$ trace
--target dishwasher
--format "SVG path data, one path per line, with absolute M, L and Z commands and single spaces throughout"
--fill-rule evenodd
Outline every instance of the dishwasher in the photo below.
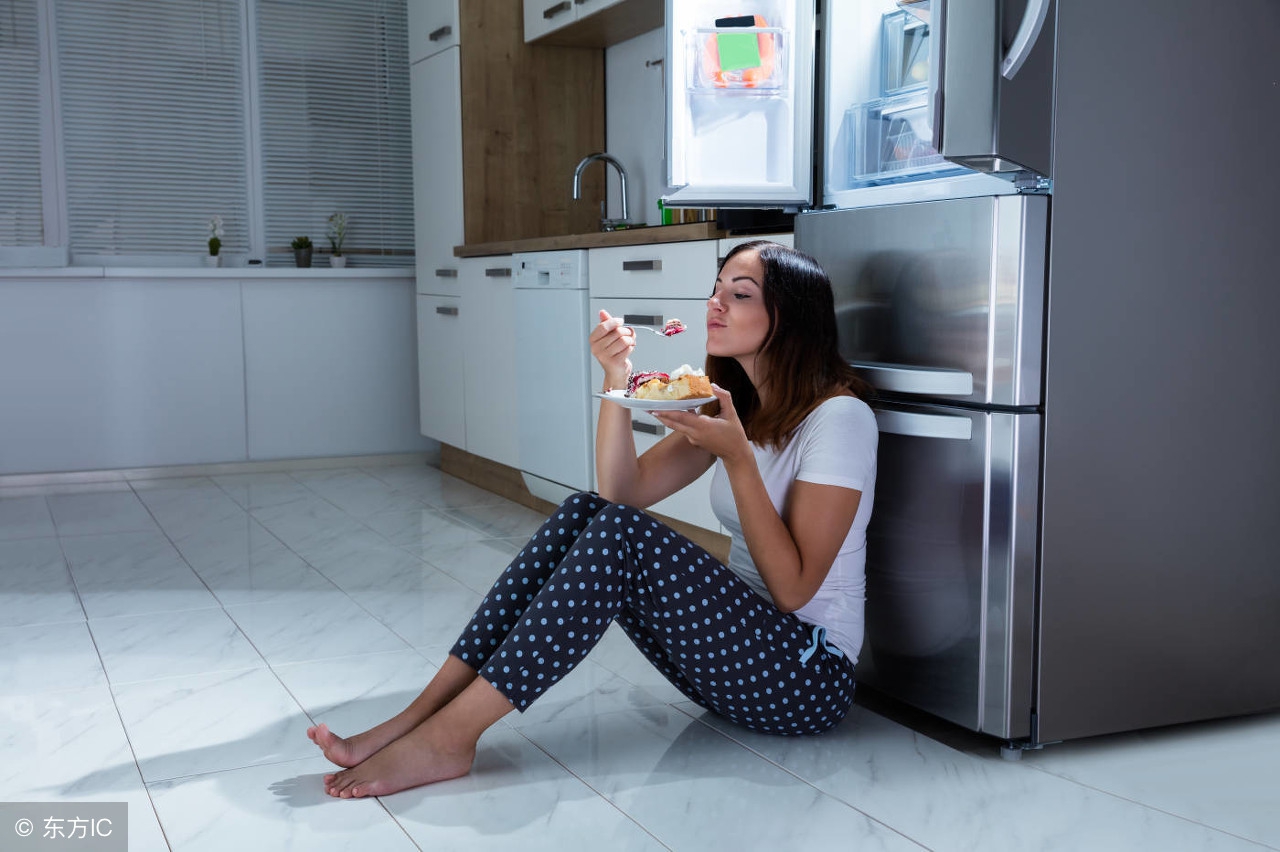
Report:
M 589 310 L 587 250 L 518 253 L 512 256 L 515 271 L 517 408 L 519 436 L 519 466 L 530 493 L 557 504 L 572 492 L 594 490 L 594 449 L 592 441 L 589 333 L 593 325 Z

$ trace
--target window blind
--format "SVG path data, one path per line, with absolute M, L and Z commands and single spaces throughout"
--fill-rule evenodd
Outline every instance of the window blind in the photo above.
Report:
M 19 247 L 44 245 L 43 195 L 41 168 L 40 36 L 36 0 L 0 0 L 0 246 Z
M 248 246 L 246 223 L 247 146 L 245 132 L 243 0 L 56 0 L 56 26 L 69 234 L 73 260 L 96 254 L 194 255 L 207 253 L 208 221 L 216 214 L 224 220 L 223 252 L 244 252 Z
M 257 0 L 256 11 L 263 210 L 268 263 L 290 263 L 289 246 L 295 236 L 310 236 L 318 252 L 329 249 L 325 238 L 328 216 L 341 210 L 349 219 L 344 251 L 359 265 L 413 265 L 414 234 L 406 11 L 404 0 L 306 0 Z

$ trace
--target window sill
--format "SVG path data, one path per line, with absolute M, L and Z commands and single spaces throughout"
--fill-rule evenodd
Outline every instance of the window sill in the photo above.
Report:
M 412 278 L 416 275 L 413 267 L 346 268 L 336 269 L 325 267 L 304 268 L 256 267 L 119 267 L 82 266 L 78 267 L 56 267 L 0 268 L 0 278 L 70 278 L 81 279 L 104 278 L 120 278 L 141 279 L 146 278 L 235 280 L 254 279 L 306 279 L 339 280 L 379 278 Z

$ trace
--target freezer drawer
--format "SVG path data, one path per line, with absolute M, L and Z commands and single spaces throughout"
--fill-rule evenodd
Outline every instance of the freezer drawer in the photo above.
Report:
M 821 262 L 833 282 L 842 354 L 882 391 L 987 405 L 1032 406 L 1041 403 L 1041 356 L 1043 344 L 1048 198 L 1041 196 L 992 196 L 804 214 L 796 217 L 796 246 Z
M 1030 734 L 1034 621 L 1034 590 L 1039 482 L 1040 415 L 979 411 L 938 406 L 879 404 L 875 407 L 880 430 L 876 506 L 868 532 L 866 640 L 857 671 L 859 680 L 912 705 L 973 730 L 1012 739 Z

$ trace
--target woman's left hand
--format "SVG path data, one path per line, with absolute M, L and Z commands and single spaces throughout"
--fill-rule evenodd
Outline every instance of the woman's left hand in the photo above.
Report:
M 681 434 L 692 444 L 711 453 L 727 462 L 739 458 L 754 458 L 750 444 L 734 407 L 730 393 L 717 385 L 712 384 L 713 393 L 720 403 L 719 413 L 713 417 L 700 414 L 695 411 L 654 411 L 650 413 L 667 427 Z

